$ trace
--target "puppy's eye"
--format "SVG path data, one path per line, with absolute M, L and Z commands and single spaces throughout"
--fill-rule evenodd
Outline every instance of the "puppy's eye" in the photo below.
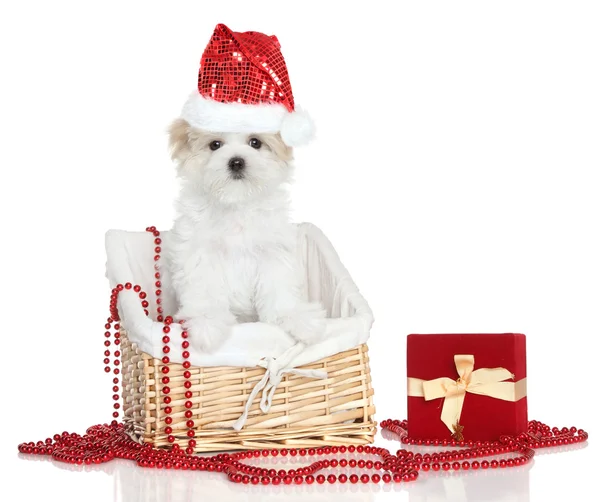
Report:
M 222 146 L 222 142 L 218 140 L 214 140 L 216 141 L 212 141 L 209 145 L 209 148 L 213 151 L 217 150 Z
M 253 148 L 258 149 L 260 149 L 262 145 L 262 143 L 259 139 L 255 138 L 251 138 L 249 141 L 249 145 Z

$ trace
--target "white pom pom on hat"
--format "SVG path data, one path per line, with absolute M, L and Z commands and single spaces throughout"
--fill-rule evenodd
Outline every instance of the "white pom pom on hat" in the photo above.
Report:
M 306 145 L 314 138 L 315 132 L 315 128 L 313 120 L 305 111 L 296 109 L 294 112 L 288 113 L 285 115 L 281 125 L 280 132 L 283 141 L 289 146 L 293 147 Z
M 307 145 L 315 136 L 315 126 L 307 112 L 296 108 L 286 65 L 277 38 L 256 32 L 234 33 L 223 24 L 218 24 L 202 56 L 198 80 L 198 89 L 193 92 L 184 105 L 181 116 L 194 127 L 215 132 L 280 133 L 283 140 L 290 147 Z

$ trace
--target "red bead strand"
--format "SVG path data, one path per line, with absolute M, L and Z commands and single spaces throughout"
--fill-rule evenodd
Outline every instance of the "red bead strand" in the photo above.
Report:
M 159 322 L 163 322 L 163 313 L 162 300 L 160 297 L 162 292 L 160 288 L 162 285 L 161 281 L 160 262 L 160 257 L 162 240 L 160 236 L 160 231 L 157 230 L 155 226 L 146 227 L 146 231 L 151 233 L 154 237 L 154 268 L 155 272 L 154 274 L 156 291 L 155 292 L 156 299 L 157 321 Z
M 185 393 L 184 395 L 186 400 L 184 404 L 185 410 L 184 415 L 186 419 L 186 424 L 187 430 L 186 434 L 188 438 L 188 446 L 186 449 L 186 453 L 193 454 L 196 445 L 195 434 L 195 423 L 193 420 L 193 403 L 191 399 L 193 395 L 191 379 L 191 364 L 189 361 L 189 347 L 188 334 L 186 330 L 182 328 L 181 336 L 182 340 L 181 347 L 182 347 L 183 371 Z M 184 320 L 179 320 L 180 324 L 183 324 Z
M 24 454 L 49 455 L 55 460 L 75 464 L 99 464 L 117 458 L 134 460 L 140 467 L 207 471 L 225 473 L 231 482 L 257 485 L 347 483 L 353 484 L 407 482 L 417 479 L 420 471 L 452 471 L 517 467 L 525 464 L 533 458 L 536 449 L 577 443 L 587 441 L 588 433 L 575 427 L 552 428 L 538 421 L 529 421 L 527 432 L 516 437 L 504 436 L 493 442 L 467 441 L 410 438 L 408 434 L 408 421 L 390 420 L 381 421 L 381 428 L 397 435 L 401 443 L 408 445 L 461 447 L 461 449 L 421 454 L 404 449 L 398 450 L 394 456 L 388 449 L 371 446 L 331 446 L 303 449 L 280 449 L 249 451 L 205 457 L 195 456 L 195 424 L 193 420 L 193 407 L 188 334 L 184 329 L 181 334 L 184 386 L 187 447 L 183 450 L 176 441 L 172 425 L 172 398 L 170 394 L 170 377 L 171 325 L 174 321 L 171 316 L 163 317 L 159 263 L 161 248 L 160 232 L 154 227 L 147 227 L 154 237 L 155 282 L 158 322 L 163 322 L 163 348 L 161 378 L 165 420 L 164 432 L 172 448 L 159 449 L 147 444 L 141 445 L 130 438 L 124 425 L 114 420 L 110 423 L 90 427 L 84 435 L 64 432 L 44 441 L 21 443 L 17 449 Z M 149 305 L 146 294 L 139 285 L 117 284 L 110 293 L 110 315 L 105 326 L 104 372 L 113 374 L 113 400 L 118 401 L 120 366 L 120 324 L 114 324 L 114 350 L 111 355 L 111 325 L 119 321 L 118 296 L 124 290 L 135 290 L 146 313 Z M 320 457 L 333 456 L 337 458 L 317 460 L 307 466 L 290 469 L 268 469 L 244 463 L 243 459 L 288 456 L 294 457 Z M 319 471 L 347 467 L 376 472 L 326 474 Z M 490 460 L 479 460 L 485 457 L 496 457 L 509 453 L 517 456 Z M 118 418 L 120 403 L 114 402 L 113 418 Z M 110 355 L 114 357 L 112 371 L 110 365 Z M 353 457 L 345 457 L 346 452 Z
M 252 451 L 203 457 L 190 454 L 179 448 L 170 450 L 156 449 L 148 445 L 140 445 L 129 438 L 123 424 L 114 421 L 110 424 L 99 425 L 89 428 L 83 436 L 64 432 L 44 441 L 22 443 L 18 448 L 21 453 L 27 454 L 50 455 L 58 461 L 76 464 L 98 464 L 117 458 L 134 460 L 141 467 L 223 472 L 231 482 L 249 484 L 288 484 L 359 483 L 372 483 L 409 482 L 417 479 L 419 472 L 519 467 L 532 459 L 536 448 L 571 444 L 586 441 L 589 435 L 584 431 L 575 427 L 558 429 L 532 420 L 527 431 L 516 438 L 506 436 L 495 442 L 482 443 L 478 446 L 468 446 L 463 450 L 455 450 L 422 454 L 401 449 L 394 455 L 388 449 L 371 446 L 348 446 Z M 308 466 L 277 470 L 263 468 L 242 462 L 247 459 L 279 456 L 310 457 L 343 456 L 339 458 L 317 460 Z M 380 426 L 406 438 L 406 421 L 384 420 Z M 323 474 L 319 472 L 338 467 L 359 468 L 377 472 L 357 474 Z M 482 457 L 498 456 L 508 452 L 517 453 L 518 457 L 479 461 Z M 362 455 L 361 459 L 343 457 L 345 453 Z
M 161 281 L 160 265 L 162 240 L 159 232 L 154 225 L 145 229 L 154 236 L 154 269 L 157 321 L 164 322 L 163 331 L 163 355 L 162 359 L 163 365 L 161 369 L 163 375 L 162 380 L 163 386 L 162 390 L 165 415 L 165 426 L 164 431 L 167 436 L 167 440 L 175 450 L 179 448 L 172 425 L 173 418 L 169 416 L 172 412 L 170 390 L 169 364 L 170 360 L 170 335 L 171 329 L 170 325 L 174 322 L 172 316 L 163 316 Z M 190 372 L 189 353 L 188 349 L 189 345 L 187 332 L 182 330 L 182 355 L 184 371 L 185 407 L 184 415 L 186 419 L 186 436 L 188 440 L 188 445 L 185 450 L 187 454 L 192 454 L 196 445 L 194 423 L 191 419 L 193 414 L 191 410 L 193 404 L 191 400 L 192 394 L 189 378 Z
M 167 437 L 167 441 L 172 445 L 175 446 L 175 438 L 172 426 L 173 418 L 170 416 L 172 412 L 172 398 L 170 395 L 170 369 L 169 365 L 170 361 L 170 337 L 168 334 L 170 331 L 170 325 L 172 322 L 172 318 L 168 315 L 164 321 L 162 343 L 163 341 L 163 355 L 161 361 L 163 365 L 161 366 L 162 380 L 162 385 L 161 392 L 163 396 L 165 419 L 164 418 L 165 425 L 163 431 Z

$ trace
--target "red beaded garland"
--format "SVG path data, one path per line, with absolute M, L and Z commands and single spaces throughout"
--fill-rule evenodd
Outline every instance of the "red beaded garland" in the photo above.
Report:
M 318 460 L 309 466 L 286 470 L 264 469 L 240 462 L 244 459 L 269 456 L 320 456 L 342 454 L 346 452 L 327 447 L 308 450 L 275 450 L 249 451 L 205 457 L 199 457 L 177 448 L 162 450 L 139 444 L 130 439 L 122 423 L 115 422 L 90 427 L 83 436 L 64 432 L 44 441 L 21 443 L 19 451 L 26 454 L 51 455 L 55 460 L 76 464 L 98 464 L 117 458 L 135 460 L 140 467 L 186 469 L 225 473 L 230 481 L 235 483 L 270 484 L 288 484 L 337 483 L 372 483 L 409 482 L 417 479 L 420 471 L 440 470 L 439 460 L 444 459 L 442 470 L 459 470 L 515 467 L 529 462 L 534 457 L 534 448 L 546 447 L 587 441 L 588 435 L 584 430 L 572 428 L 555 431 L 541 422 L 531 421 L 527 432 L 515 438 L 506 436 L 495 442 L 467 445 L 464 451 L 455 450 L 423 454 L 401 449 L 394 455 L 388 449 L 368 446 L 348 447 L 346 451 L 378 456 L 382 461 L 347 459 Z M 314 474 L 325 469 L 354 465 L 358 465 L 384 473 L 341 474 Z M 385 420 L 380 424 L 383 428 L 398 434 L 403 442 L 410 443 L 414 441 L 406 436 L 407 421 Z M 517 451 L 519 457 L 489 461 L 465 460 L 459 463 L 458 458 L 472 458 L 496 455 Z
M 161 292 L 161 282 L 160 263 L 159 265 L 161 248 L 159 245 L 161 242 L 160 233 L 155 226 L 146 227 L 146 231 L 150 233 L 155 237 L 154 242 L 157 245 L 154 249 L 155 254 L 154 257 L 155 264 L 154 265 L 155 272 L 154 277 L 156 280 L 155 284 L 156 288 L 155 292 L 157 307 L 157 321 L 162 323 L 164 319 L 163 314 L 163 309 L 161 305 L 162 302 L 160 298 Z
M 128 435 L 124 425 L 115 421 L 88 428 L 84 435 L 64 432 L 44 441 L 21 443 L 17 449 L 24 454 L 50 455 L 56 460 L 79 465 L 99 464 L 117 458 L 133 460 L 141 467 L 208 471 L 225 473 L 231 482 L 258 485 L 300 484 L 369 483 L 409 482 L 417 479 L 419 472 L 508 468 L 524 465 L 532 459 L 536 449 L 583 442 L 588 439 L 588 433 L 575 427 L 554 428 L 535 420 L 529 422 L 528 431 L 516 437 L 504 436 L 493 442 L 417 439 L 408 437 L 408 422 L 388 419 L 381 422 L 381 427 L 397 435 L 401 443 L 408 445 L 462 447 L 462 449 L 420 454 L 402 448 L 393 455 L 388 449 L 371 446 L 332 446 L 304 449 L 279 449 L 221 454 L 210 457 L 198 457 L 193 454 L 196 443 L 192 408 L 193 408 L 188 335 L 185 330 L 181 332 L 184 386 L 186 390 L 184 402 L 188 444 L 185 450 L 179 447 L 173 434 L 173 419 L 169 383 L 170 325 L 174 322 L 171 316 L 162 316 L 159 263 L 161 247 L 160 232 L 153 226 L 145 229 L 154 235 L 157 322 L 163 322 L 162 390 L 164 407 L 164 431 L 171 446 L 168 450 L 155 448 L 134 442 Z M 110 315 L 105 325 L 104 372 L 110 373 L 110 329 L 115 321 L 113 361 L 112 401 L 119 400 L 120 330 L 117 304 L 119 293 L 131 289 L 138 294 L 144 309 L 148 308 L 147 295 L 138 284 L 124 283 L 112 289 L 110 297 Z M 318 460 L 307 466 L 286 470 L 264 469 L 240 462 L 244 459 L 270 456 L 317 457 L 343 454 L 347 452 L 375 456 L 377 460 L 348 458 Z M 380 471 L 372 474 L 315 474 L 320 471 L 339 467 Z M 482 457 L 499 456 L 507 453 L 517 454 L 515 457 L 479 461 Z M 119 417 L 120 403 L 114 403 L 113 418 Z

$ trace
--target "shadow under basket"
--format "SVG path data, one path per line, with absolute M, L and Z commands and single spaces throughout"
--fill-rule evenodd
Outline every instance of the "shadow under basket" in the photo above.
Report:
M 371 444 L 376 432 L 376 424 L 373 420 L 374 408 L 367 344 L 353 348 L 301 367 L 301 369 L 325 370 L 328 378 L 321 380 L 294 375 L 285 375 L 276 390 L 269 413 L 263 413 L 260 408 L 260 394 L 254 399 L 244 426 L 239 432 L 231 427 L 242 413 L 252 389 L 265 373 L 264 368 L 216 367 L 190 367 L 192 412 L 197 452 L 278 448 L 306 448 L 323 446 Z M 123 383 L 123 420 L 134 440 L 158 447 L 170 447 L 165 432 L 165 405 L 162 400 L 161 361 L 141 351 L 128 340 L 126 331 L 121 329 Z M 169 367 L 172 428 L 176 443 L 185 448 L 189 442 L 184 393 L 184 370 L 181 364 L 171 363 Z

